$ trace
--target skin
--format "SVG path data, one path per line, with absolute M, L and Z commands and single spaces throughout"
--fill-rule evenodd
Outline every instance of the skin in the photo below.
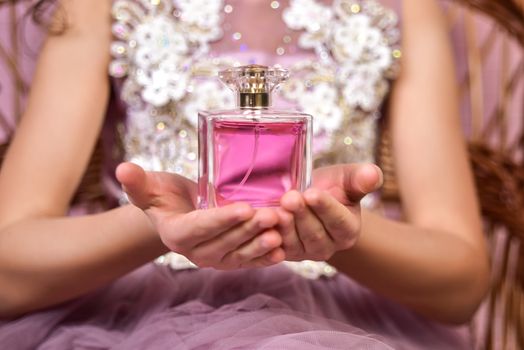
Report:
M 109 0 L 62 0 L 71 25 L 65 34 L 49 38 L 41 54 L 27 110 L 22 119 L 0 173 L 0 286 L 0 316 L 11 317 L 73 298 L 102 286 L 170 249 L 184 254 L 199 265 L 223 269 L 267 266 L 284 260 L 328 260 L 342 272 L 381 293 L 429 317 L 448 322 L 459 323 L 469 320 L 487 290 L 489 272 L 488 261 L 473 184 L 460 127 L 451 55 L 443 18 L 433 0 L 405 0 L 403 18 L 403 70 L 392 92 L 390 111 L 396 164 L 406 222 L 398 223 L 360 209 L 359 202 L 363 195 L 378 188 L 382 180 L 380 170 L 373 165 L 340 165 L 315 170 L 313 188 L 304 193 L 290 192 L 281 199 L 281 208 L 256 210 L 242 203 L 211 210 L 194 210 L 196 185 L 187 179 L 164 173 L 147 173 L 128 162 L 117 168 L 117 176 L 134 204 L 99 214 L 67 218 L 68 204 L 79 182 L 100 129 L 108 99 L 107 53 L 110 42 Z
M 285 257 L 284 251 L 281 247 L 282 241 L 280 234 L 274 229 L 278 222 L 278 216 L 268 207 L 256 211 L 246 203 L 236 203 L 225 207 L 206 210 L 196 210 L 197 194 L 197 184 L 183 177 L 167 173 L 146 173 L 139 167 L 131 163 L 121 164 L 117 169 L 116 175 L 133 204 L 142 209 L 148 215 L 164 244 L 171 250 L 184 255 L 200 267 L 213 267 L 219 269 L 231 269 L 241 267 L 263 266 L 283 261 Z

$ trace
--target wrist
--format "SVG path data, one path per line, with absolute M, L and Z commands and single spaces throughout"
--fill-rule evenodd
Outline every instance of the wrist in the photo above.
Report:
M 135 232 L 139 235 L 142 245 L 152 252 L 155 256 L 159 256 L 168 252 L 169 250 L 162 242 L 151 220 L 143 210 L 131 204 L 121 207 L 125 216 L 124 219 L 133 230 Z

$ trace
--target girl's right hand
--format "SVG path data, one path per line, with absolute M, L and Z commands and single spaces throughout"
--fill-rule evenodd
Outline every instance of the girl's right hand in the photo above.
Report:
M 284 260 L 285 254 L 281 246 L 282 240 L 280 235 L 274 228 L 280 220 L 274 209 L 264 208 L 256 210 L 246 203 L 236 203 L 224 207 L 202 210 L 196 210 L 197 184 L 181 176 L 163 172 L 146 172 L 137 165 L 130 163 L 123 163 L 116 169 L 116 175 L 132 203 L 143 210 L 148 215 L 164 244 L 171 250 L 185 256 L 200 267 L 211 267 L 219 269 L 230 269 L 250 267 L 262 267 L 275 264 Z

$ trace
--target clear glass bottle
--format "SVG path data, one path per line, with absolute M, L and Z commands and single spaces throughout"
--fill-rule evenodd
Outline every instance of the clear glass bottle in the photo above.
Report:
M 251 65 L 229 69 L 221 72 L 219 78 L 237 94 L 238 108 L 233 110 L 199 112 L 199 208 L 209 208 L 226 205 L 233 202 L 246 202 L 255 207 L 277 206 L 282 195 L 292 189 L 303 191 L 310 185 L 312 162 L 311 155 L 312 117 L 307 114 L 274 110 L 270 107 L 271 93 L 277 86 L 288 78 L 289 74 L 287 70 L 256 65 Z

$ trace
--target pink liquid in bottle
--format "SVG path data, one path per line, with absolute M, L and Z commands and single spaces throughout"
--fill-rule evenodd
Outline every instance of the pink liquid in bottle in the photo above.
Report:
M 213 134 L 214 142 L 214 169 L 215 179 L 214 188 L 217 204 L 221 206 L 233 202 L 241 201 L 247 202 L 256 207 L 265 206 L 276 206 L 284 193 L 292 189 L 299 189 L 307 125 L 304 121 L 288 122 L 255 122 L 249 121 L 215 121 Z

